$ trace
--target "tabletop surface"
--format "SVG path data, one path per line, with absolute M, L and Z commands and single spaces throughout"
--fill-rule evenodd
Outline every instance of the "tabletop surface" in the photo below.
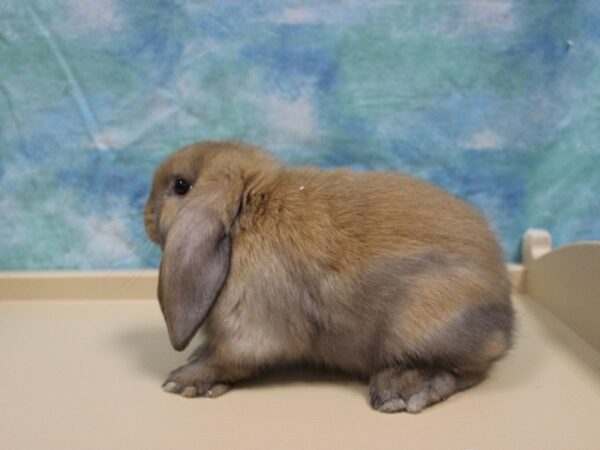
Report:
M 600 448 L 600 355 L 534 301 L 517 295 L 518 329 L 515 349 L 496 365 L 486 381 L 416 415 L 405 413 L 387 415 L 370 410 L 367 400 L 367 386 L 357 381 L 319 374 L 285 373 L 236 386 L 218 399 L 188 399 L 163 392 L 160 386 L 169 371 L 184 363 L 187 355 L 171 350 L 157 302 L 145 300 L 78 300 L 0 301 L 0 379 L 3 386 L 0 404 L 0 447 L 8 449 L 172 449 L 176 448 L 323 449 L 595 449 Z

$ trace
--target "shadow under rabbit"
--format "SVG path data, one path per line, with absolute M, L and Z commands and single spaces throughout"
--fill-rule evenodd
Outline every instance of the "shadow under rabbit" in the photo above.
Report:
M 368 391 L 368 381 L 360 379 L 354 376 L 324 369 L 320 369 L 298 366 L 292 366 L 290 367 L 280 367 L 267 370 L 253 378 L 239 382 L 235 384 L 235 389 L 250 389 L 255 390 L 266 389 L 270 389 L 274 387 L 287 387 L 303 385 L 334 385 L 356 393 L 365 398 Z
M 185 364 L 200 341 L 197 337 L 185 352 L 176 352 L 171 348 L 166 330 L 161 325 L 154 327 L 149 326 L 130 329 L 115 337 L 115 343 L 121 352 L 126 354 L 128 360 L 133 362 L 139 372 L 154 379 L 159 383 L 163 382 L 171 371 Z M 253 378 L 235 383 L 235 389 L 269 389 L 275 387 L 303 385 L 329 385 L 342 386 L 362 396 L 366 395 L 368 388 L 368 380 L 362 380 L 357 377 L 324 369 L 301 366 L 270 368 Z M 484 385 L 493 380 L 494 388 L 511 389 L 535 375 L 537 355 L 531 353 L 526 345 L 521 348 L 518 330 L 515 348 L 492 368 L 490 375 L 491 380 L 484 380 Z M 514 365 L 513 357 L 520 361 L 525 358 L 530 362 L 518 365 L 523 369 L 516 371 L 510 368 Z

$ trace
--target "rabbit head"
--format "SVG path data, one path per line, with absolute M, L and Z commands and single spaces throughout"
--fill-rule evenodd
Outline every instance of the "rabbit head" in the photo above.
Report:
M 215 300 L 227 277 L 231 248 L 231 226 L 239 211 L 244 191 L 247 186 L 252 170 L 263 165 L 273 164 L 269 155 L 258 149 L 239 143 L 202 142 L 185 148 L 171 155 L 156 171 L 150 194 L 144 209 L 144 220 L 146 232 L 150 239 L 162 247 L 163 253 L 159 274 L 158 296 L 162 312 L 165 318 L 172 346 L 177 350 L 184 349 L 202 323 Z

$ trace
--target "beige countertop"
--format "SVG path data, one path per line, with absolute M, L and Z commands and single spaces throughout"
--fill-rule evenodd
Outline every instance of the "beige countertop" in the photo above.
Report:
M 591 449 L 600 449 L 600 354 L 539 305 L 525 296 L 515 296 L 519 320 L 516 346 L 508 356 L 497 364 L 487 381 L 417 415 L 403 413 L 388 415 L 372 411 L 367 402 L 367 387 L 361 383 L 324 376 L 289 374 L 243 384 L 216 399 L 188 399 L 163 392 L 160 386 L 168 371 L 185 362 L 185 355 L 171 350 L 157 302 L 146 300 L 0 300 L 0 377 L 3 389 L 0 395 L 0 449 L 172 449 L 176 448 L 311 449 Z

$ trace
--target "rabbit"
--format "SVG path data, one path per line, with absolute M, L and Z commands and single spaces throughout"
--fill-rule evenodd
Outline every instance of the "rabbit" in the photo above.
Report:
M 511 348 L 514 318 L 509 280 L 502 252 L 485 218 L 469 205 L 433 185 L 408 175 L 386 172 L 363 172 L 285 166 L 265 150 L 242 142 L 204 141 L 176 151 L 157 169 L 143 215 L 147 236 L 163 250 L 159 271 L 158 298 L 173 349 L 182 351 L 201 327 L 204 341 L 187 364 L 170 373 L 162 389 L 188 397 L 217 397 L 238 381 L 252 378 L 271 368 L 299 365 L 344 373 L 368 382 L 370 407 L 385 413 L 405 411 L 413 414 L 483 380 L 492 364 Z

